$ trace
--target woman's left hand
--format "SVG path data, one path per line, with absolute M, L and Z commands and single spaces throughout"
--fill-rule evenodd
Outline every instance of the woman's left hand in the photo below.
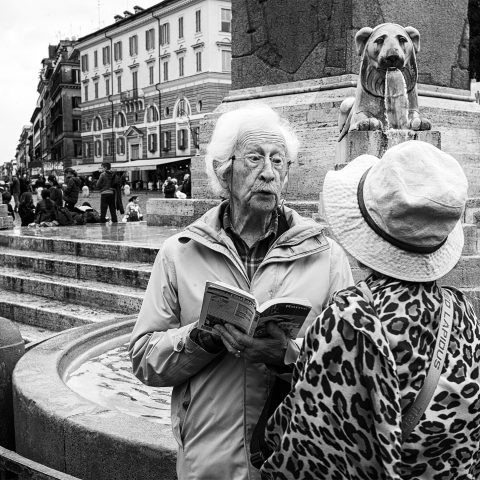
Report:
M 220 336 L 225 346 L 230 353 L 238 357 L 242 357 L 253 363 L 262 363 L 272 365 L 283 365 L 288 342 L 288 338 L 284 331 L 272 322 L 268 322 L 265 327 L 270 337 L 260 338 L 254 338 L 244 334 L 238 329 L 230 324 L 218 325 L 214 327 Z

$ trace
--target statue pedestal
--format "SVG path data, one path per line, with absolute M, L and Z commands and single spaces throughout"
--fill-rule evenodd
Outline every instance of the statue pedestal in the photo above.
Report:
M 398 144 L 411 140 L 420 140 L 431 144 L 440 149 L 441 147 L 441 135 L 439 131 L 423 131 L 401 130 L 390 130 L 388 131 L 354 131 L 348 132 L 346 136 L 337 145 L 335 160 L 335 169 L 341 168 L 355 158 L 363 154 L 369 154 L 381 158 L 386 150 Z

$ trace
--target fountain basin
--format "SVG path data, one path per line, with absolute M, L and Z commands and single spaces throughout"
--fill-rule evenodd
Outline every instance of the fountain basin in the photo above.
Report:
M 167 480 L 176 479 L 176 443 L 171 432 L 170 426 L 156 423 L 141 417 L 135 417 L 84 398 L 66 385 L 65 380 L 69 373 L 84 362 L 106 351 L 125 344 L 136 318 L 125 320 L 104 322 L 66 331 L 32 348 L 19 361 L 14 371 L 13 383 L 16 449 L 21 455 L 48 466 L 85 480 L 121 480 L 161 478 Z

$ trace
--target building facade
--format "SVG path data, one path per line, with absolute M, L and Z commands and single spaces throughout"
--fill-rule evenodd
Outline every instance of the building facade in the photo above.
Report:
M 188 172 L 191 158 L 198 153 L 200 123 L 205 114 L 214 110 L 229 90 L 231 82 L 230 69 L 231 47 L 231 3 L 226 0 L 166 0 L 145 10 L 137 6 L 115 17 L 116 23 L 79 39 L 78 48 L 81 72 L 81 103 L 83 159 L 75 161 L 78 174 L 94 173 L 102 162 L 110 162 L 114 170 L 126 172 L 134 186 L 145 186 L 149 183 L 157 184 L 168 176 L 176 176 L 181 180 L 182 174 Z
M 80 74 L 78 52 L 75 48 L 76 40 L 61 40 L 57 46 L 49 45 L 49 56 L 43 59 L 37 90 L 39 94 L 36 107 L 31 118 L 33 129 L 32 145 L 33 157 L 30 167 L 30 173 L 34 175 L 40 173 L 47 175 L 52 173 L 62 175 L 64 169 L 75 164 L 77 159 L 82 159 L 82 154 L 80 98 Z
M 16 166 L 18 174 L 28 173 L 28 169 L 32 158 L 33 148 L 32 149 L 33 130 L 31 125 L 25 125 L 22 129 L 17 147 L 15 156 L 16 160 Z

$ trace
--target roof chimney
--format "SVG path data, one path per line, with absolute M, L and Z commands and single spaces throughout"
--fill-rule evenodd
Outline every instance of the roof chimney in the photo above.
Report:
M 133 15 L 132 13 L 126 10 L 126 11 L 123 12 L 124 15 L 124 19 L 125 18 L 129 17 Z
M 118 22 L 124 18 L 120 15 L 115 15 L 114 18 L 115 22 Z
M 137 5 L 133 7 L 135 15 L 136 14 L 142 12 L 144 9 L 141 7 Z

